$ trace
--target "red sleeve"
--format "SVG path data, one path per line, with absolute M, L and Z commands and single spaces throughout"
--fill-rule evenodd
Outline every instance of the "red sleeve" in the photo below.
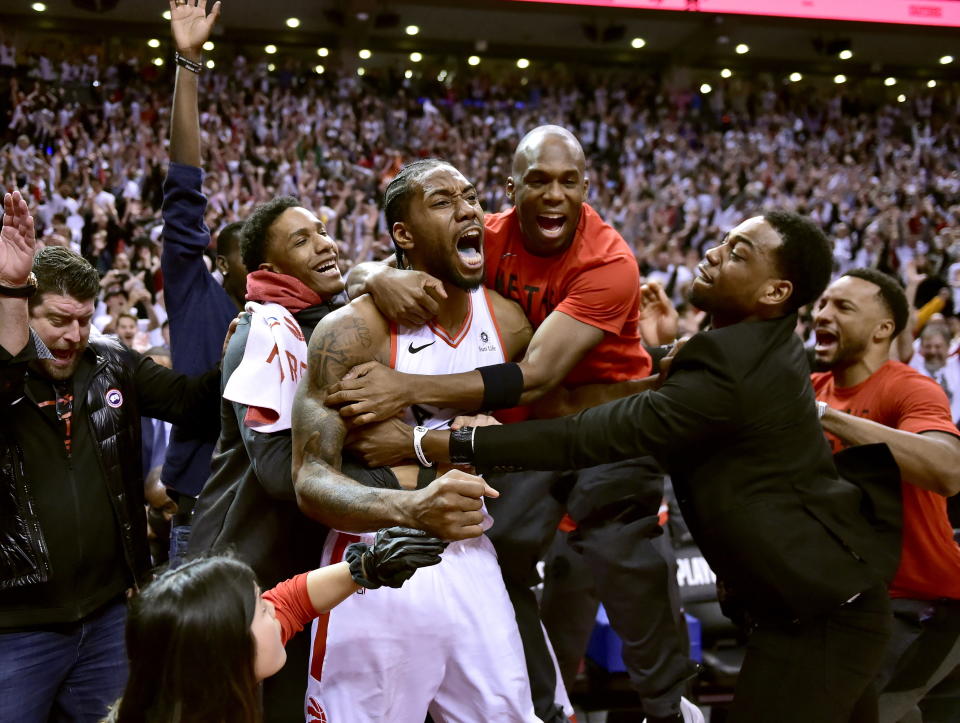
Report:
M 263 593 L 263 598 L 270 601 L 274 605 L 277 618 L 281 625 L 282 642 L 285 646 L 291 637 L 302 630 L 304 626 L 318 616 L 310 600 L 307 588 L 307 573 L 303 573 L 279 584 L 275 587 Z
M 953 423 L 949 403 L 945 393 L 938 383 L 933 379 L 918 373 L 909 377 L 909 385 L 898 396 L 898 429 L 913 433 L 920 433 L 928 431 L 940 431 L 960 436 L 957 426 Z
M 571 283 L 567 293 L 555 309 L 564 313 L 584 323 L 616 335 L 621 334 L 628 320 L 638 313 L 640 281 L 638 267 L 633 259 L 621 255 L 580 271 Z

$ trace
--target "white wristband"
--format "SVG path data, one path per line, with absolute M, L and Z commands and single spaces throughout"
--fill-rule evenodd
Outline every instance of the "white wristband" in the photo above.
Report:
M 422 440 L 424 436 L 429 430 L 423 426 L 415 426 L 413 432 L 413 445 L 415 453 L 421 465 L 425 467 L 432 467 L 434 463 L 428 460 L 422 448 Z
M 822 419 L 828 407 L 827 403 L 822 401 L 817 401 L 816 403 L 818 419 Z

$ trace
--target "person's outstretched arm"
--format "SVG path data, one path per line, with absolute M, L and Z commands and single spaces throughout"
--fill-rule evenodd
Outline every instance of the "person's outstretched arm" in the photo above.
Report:
M 0 234 L 0 285 L 10 288 L 26 286 L 31 271 L 36 247 L 34 222 L 27 205 L 19 192 L 4 194 L 3 203 L 3 225 Z M 0 296 L 0 346 L 12 356 L 20 353 L 26 347 L 30 337 L 28 303 L 27 297 Z

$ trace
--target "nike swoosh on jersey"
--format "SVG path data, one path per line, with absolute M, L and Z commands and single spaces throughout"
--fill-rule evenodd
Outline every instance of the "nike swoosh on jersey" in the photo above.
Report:
M 415 354 L 424 349 L 434 344 L 435 340 L 433 341 L 418 347 L 414 347 L 412 341 L 408 347 L 408 352 L 411 354 Z

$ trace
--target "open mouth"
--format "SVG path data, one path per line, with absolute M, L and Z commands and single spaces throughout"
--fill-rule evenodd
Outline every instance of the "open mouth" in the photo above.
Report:
M 51 354 L 53 355 L 56 361 L 64 363 L 71 361 L 75 354 L 75 350 L 54 349 L 50 349 Z
M 817 329 L 815 332 L 815 352 L 820 353 L 828 352 L 836 347 L 838 342 L 838 336 L 834 333 L 826 329 Z
M 566 222 L 566 216 L 555 214 L 543 214 L 536 217 L 537 223 L 543 233 L 551 236 L 559 234 L 563 228 Z
M 313 267 L 314 271 L 321 274 L 339 275 L 339 270 L 335 259 L 323 262 Z
M 482 246 L 483 235 L 482 230 L 478 227 L 473 227 L 465 232 L 458 238 L 456 247 L 458 255 L 462 262 L 467 266 L 473 268 L 479 267 L 483 263 Z
M 705 272 L 702 266 L 697 266 L 697 279 L 703 282 L 708 284 L 712 284 L 713 282 L 712 278 Z

